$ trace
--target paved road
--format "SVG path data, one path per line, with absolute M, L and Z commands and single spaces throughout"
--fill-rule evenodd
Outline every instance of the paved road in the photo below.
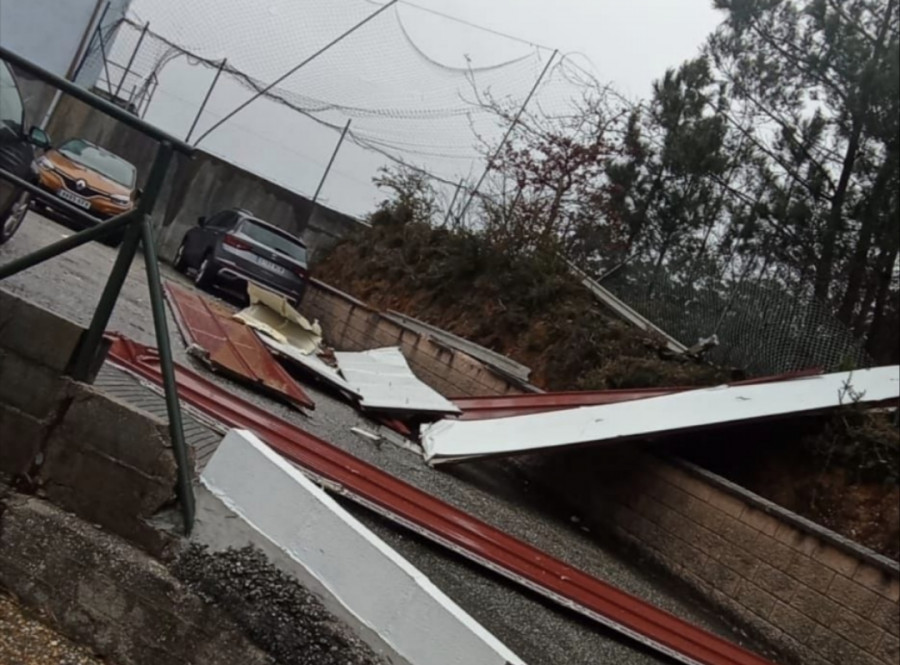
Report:
M 357 456 L 559 558 L 675 614 L 732 639 L 738 639 L 720 621 L 659 579 L 647 574 L 637 563 L 624 561 L 590 533 L 585 533 L 569 520 L 567 515 L 523 482 L 509 467 L 501 462 L 461 465 L 451 474 L 430 469 L 417 454 L 392 445 L 375 446 L 350 432 L 351 427 L 380 428 L 346 404 L 311 386 L 304 386 L 317 404 L 315 410 L 306 416 L 217 377 L 212 377 L 228 389 L 259 404 Z M 593 665 L 597 663 L 640 665 L 671 662 L 625 641 L 498 578 L 354 505 L 346 507 L 426 574 L 451 597 L 531 665 Z M 111 267 L 116 251 L 96 242 L 4 281 L 1 286 L 86 325 Z M 109 327 L 144 343 L 155 344 L 143 263 L 139 258 L 133 265 Z M 0 248 L 0 264 L 72 232 L 33 213 L 10 244 Z M 170 316 L 170 332 L 177 361 L 194 365 L 186 354 Z M 166 266 L 162 272 L 167 279 L 189 282 Z

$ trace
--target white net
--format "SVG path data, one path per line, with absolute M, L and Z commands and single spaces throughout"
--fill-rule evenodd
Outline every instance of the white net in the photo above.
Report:
M 442 182 L 454 183 L 473 172 L 483 160 L 483 141 L 497 140 L 504 129 L 495 114 L 478 104 L 483 95 L 510 106 L 523 102 L 552 53 L 545 48 L 514 43 L 514 57 L 484 65 L 473 62 L 454 67 L 437 61 L 417 44 L 404 23 L 404 11 L 394 5 L 267 92 L 267 98 L 286 105 L 324 125 L 338 130 L 348 118 L 353 120 L 349 138 L 357 144 L 401 163 L 414 164 Z M 154 73 L 159 75 L 172 60 L 187 55 L 192 63 L 214 68 L 227 57 L 226 74 L 254 93 L 268 85 L 377 9 L 379 5 L 363 0 L 344 0 L 324 3 L 311 0 L 274 0 L 261 5 L 240 0 L 201 0 L 176 4 L 155 0 L 135 3 L 129 19 L 121 25 L 107 55 L 117 70 L 135 53 L 143 26 L 149 25 L 122 90 L 136 97 Z M 534 102 L 547 112 L 563 112 L 576 91 L 571 82 L 573 64 L 562 58 L 544 79 Z M 221 116 L 209 110 L 199 121 L 199 135 Z M 115 84 L 121 73 L 111 72 Z M 90 57 L 100 57 L 96 47 Z

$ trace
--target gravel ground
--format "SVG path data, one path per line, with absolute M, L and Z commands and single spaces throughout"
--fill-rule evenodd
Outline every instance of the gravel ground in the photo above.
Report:
M 0 662 L 4 665 L 113 665 L 110 661 L 98 659 L 92 655 L 90 651 L 73 643 L 26 614 L 20 606 L 10 597 L 0 593 Z
M 192 546 L 181 555 L 173 567 L 174 574 L 195 591 L 225 607 L 254 642 L 262 647 L 282 665 L 388 665 L 344 625 L 336 620 L 323 606 L 321 602 L 295 580 L 273 567 L 261 552 L 251 547 L 212 553 L 199 546 Z
M 510 465 L 497 461 L 459 465 L 448 474 L 429 468 L 417 454 L 390 444 L 376 446 L 349 431 L 353 426 L 381 432 L 380 427 L 328 393 L 305 382 L 304 387 L 316 403 L 316 409 L 305 415 L 214 375 L 207 375 L 224 387 L 319 436 L 366 461 L 595 576 L 683 618 L 740 643 L 746 643 L 719 620 L 665 581 L 648 575 L 636 562 L 623 560 L 593 534 L 586 532 L 569 516 L 522 480 Z M 413 535 L 368 512 L 348 505 L 359 518 L 428 575 L 439 587 L 530 664 L 589 665 L 600 662 L 639 665 L 671 661 L 557 607 Z M 112 264 L 114 250 L 96 243 L 3 281 L 3 287 L 86 325 Z M 143 266 L 139 259 L 133 267 L 109 326 L 139 341 L 155 345 Z M 0 249 L 0 263 L 52 241 L 71 232 L 32 213 L 12 242 Z M 197 367 L 186 355 L 170 316 L 169 322 L 176 360 Z M 163 266 L 164 277 L 187 283 L 186 279 Z

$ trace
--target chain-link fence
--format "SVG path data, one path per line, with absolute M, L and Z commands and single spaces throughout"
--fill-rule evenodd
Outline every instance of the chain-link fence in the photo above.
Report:
M 668 333 L 689 347 L 716 335 L 717 344 L 707 351 L 705 357 L 715 363 L 743 369 L 755 375 L 777 373 L 815 367 L 826 369 L 866 367 L 872 362 L 861 343 L 848 328 L 836 319 L 828 306 L 801 292 L 792 291 L 785 283 L 761 271 L 749 272 L 723 280 L 722 275 L 680 275 L 638 264 L 629 264 L 602 280 L 602 285 Z

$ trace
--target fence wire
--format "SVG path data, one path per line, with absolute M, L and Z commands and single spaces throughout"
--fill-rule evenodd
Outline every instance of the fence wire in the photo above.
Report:
M 505 129 L 496 114 L 484 105 L 484 95 L 510 108 L 523 101 L 551 53 L 542 46 L 520 44 L 523 52 L 507 61 L 487 67 L 450 67 L 435 61 L 414 42 L 396 6 L 265 94 L 267 99 L 339 133 L 348 118 L 353 120 L 347 139 L 367 151 L 426 176 L 444 202 L 463 202 L 471 193 L 472 175 L 484 165 L 484 146 L 496 141 Z M 378 7 L 367 0 L 271 2 L 266 9 L 243 0 L 198 0 L 177 4 L 152 1 L 135 4 L 140 12 L 100 30 L 91 43 L 83 68 L 100 74 L 96 87 L 143 115 L 157 92 L 170 102 L 189 108 L 192 103 L 159 86 L 167 65 L 180 58 L 213 71 L 222 67 L 223 76 L 253 94 Z M 829 307 L 760 274 L 725 280 L 718 274 L 677 277 L 678 271 L 651 269 L 636 262 L 623 267 L 601 282 L 611 292 L 687 346 L 715 334 L 719 343 L 706 354 L 712 362 L 739 367 L 753 374 L 776 373 L 817 366 L 825 368 L 869 366 L 872 361 L 852 333 L 834 318 Z M 565 56 L 551 69 L 531 104 L 548 117 L 570 113 L 585 72 Z M 209 110 L 200 116 L 197 136 L 221 116 Z M 265 139 L 244 126 L 241 130 Z
M 763 273 L 738 275 L 731 279 L 722 279 L 721 274 L 691 275 L 689 280 L 674 278 L 671 270 L 656 270 L 638 265 L 627 265 L 601 281 L 602 285 L 668 333 L 689 347 L 716 335 L 718 344 L 707 351 L 705 357 L 714 363 L 743 369 L 753 375 L 772 374 L 815 367 L 826 369 L 870 367 L 872 362 L 863 345 L 846 326 L 837 320 L 829 307 L 807 294 L 794 292 L 784 283 Z

